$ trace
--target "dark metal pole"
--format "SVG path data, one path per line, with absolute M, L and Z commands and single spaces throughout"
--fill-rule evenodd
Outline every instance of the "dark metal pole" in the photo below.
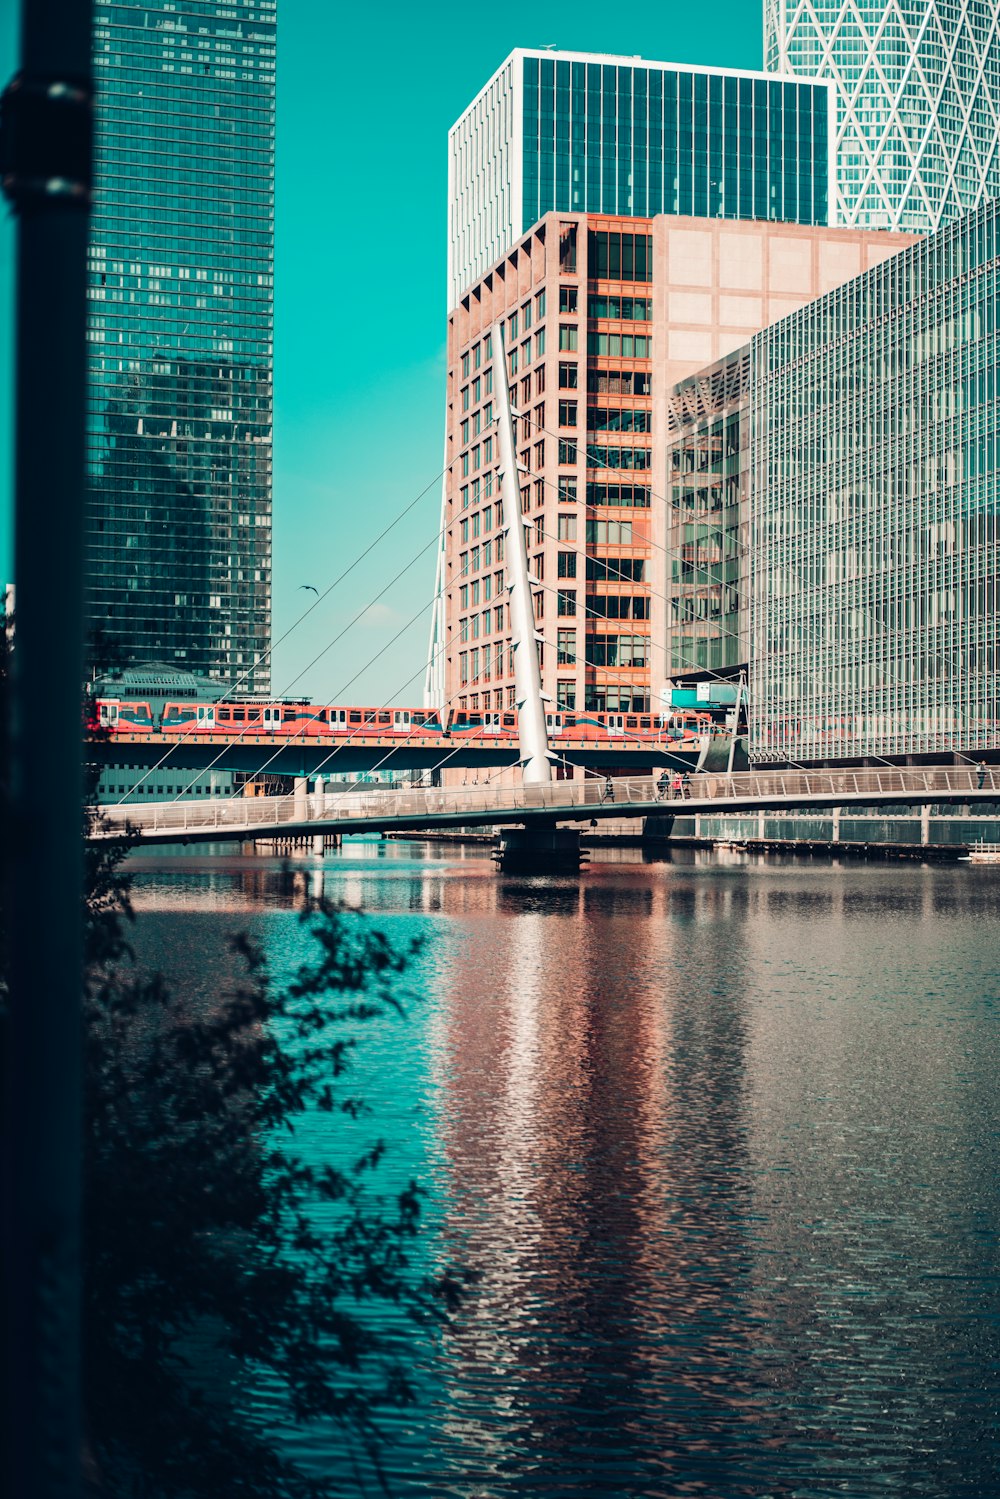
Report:
M 17 218 L 15 625 L 11 688 L 10 813 L 4 860 L 10 998 L 4 1163 L 5 1383 L 5 1470 L 0 1490 L 19 1499 L 70 1499 L 80 1488 L 80 1225 L 82 940 L 81 713 L 86 390 L 86 269 L 91 170 L 91 0 L 22 0 L 21 70 L 4 93 L 0 177 Z

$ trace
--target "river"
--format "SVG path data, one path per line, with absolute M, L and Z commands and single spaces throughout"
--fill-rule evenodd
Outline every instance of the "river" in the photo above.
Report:
M 418 1405 L 389 1423 L 386 1471 L 400 1499 L 599 1499 L 684 1495 L 718 1499 L 924 1499 L 997 1493 L 1000 972 L 1000 869 L 685 852 L 651 863 L 635 851 L 597 853 L 579 878 L 499 876 L 483 848 L 349 840 L 342 851 L 293 861 L 172 850 L 133 858 L 140 959 L 207 993 L 226 980 L 225 933 L 248 930 L 281 972 L 299 958 L 303 936 L 295 912 L 310 891 L 363 908 L 394 938 L 426 937 L 408 983 L 404 1015 L 365 1028 L 352 1085 L 371 1107 L 363 1128 L 389 1146 L 380 1171 L 387 1192 L 416 1177 L 426 1189 L 425 1257 L 475 1265 L 483 1279 L 451 1331 L 417 1359 Z M 335 1437 L 317 1430 L 289 1437 L 303 1459 L 356 1493 Z M 297 1143 L 320 1159 L 338 1150 L 328 1115 L 313 1118 Z

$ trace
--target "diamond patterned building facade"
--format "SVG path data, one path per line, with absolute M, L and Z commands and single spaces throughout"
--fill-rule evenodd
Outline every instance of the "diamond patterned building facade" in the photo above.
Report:
M 768 71 L 833 81 L 836 93 L 834 221 L 846 225 L 920 232 L 935 229 L 1000 191 L 1000 7 L 995 0 L 765 0 L 765 54 Z

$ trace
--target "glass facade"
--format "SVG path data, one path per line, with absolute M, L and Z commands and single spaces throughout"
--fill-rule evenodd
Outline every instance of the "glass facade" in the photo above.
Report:
M 1000 331 L 1000 203 L 989 203 L 755 336 L 751 364 L 751 757 L 757 761 L 802 761 L 978 751 L 1000 747 Z
M 701 217 L 775 219 L 809 224 L 828 222 L 828 96 L 811 85 L 744 75 L 543 54 L 523 57 L 523 221 L 525 228 L 551 210 L 648 217 L 663 213 Z
M 765 0 L 765 54 L 769 71 L 814 78 L 829 78 L 835 85 L 837 98 L 835 223 L 928 231 L 1000 192 L 998 125 L 1000 113 L 1000 10 L 985 0 L 771 0 Z
M 96 659 L 162 661 L 263 694 L 269 690 L 271 567 L 271 478 L 275 0 L 221 0 L 217 3 L 95 0 L 95 63 L 98 96 L 95 203 L 90 247 L 90 366 L 88 548 L 88 609 Z
M 509 57 L 453 127 L 449 136 L 449 296 L 451 308 L 548 211 L 649 218 L 661 214 L 826 224 L 829 218 L 831 87 L 826 81 L 778 79 L 761 74 L 690 68 L 590 54 L 517 50 Z
M 744 349 L 675 387 L 667 401 L 666 471 L 668 480 L 665 528 L 667 565 L 666 672 L 672 679 L 707 670 L 727 674 L 746 666 L 749 653 L 748 573 L 749 513 L 749 353 Z

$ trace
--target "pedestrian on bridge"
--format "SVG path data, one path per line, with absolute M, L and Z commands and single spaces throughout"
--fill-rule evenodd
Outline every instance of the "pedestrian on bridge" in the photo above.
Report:
M 987 768 L 984 761 L 980 761 L 977 768 L 977 785 L 978 789 L 983 789 Z
M 662 801 L 666 799 L 669 784 L 666 769 L 661 771 L 656 783 L 657 795 L 657 799 Z
M 602 800 L 606 802 L 614 803 L 615 797 L 614 786 L 610 775 L 606 775 L 604 790 Z
M 671 789 L 672 799 L 681 799 L 683 794 L 683 785 L 681 776 L 678 771 L 673 777 L 671 784 Z

